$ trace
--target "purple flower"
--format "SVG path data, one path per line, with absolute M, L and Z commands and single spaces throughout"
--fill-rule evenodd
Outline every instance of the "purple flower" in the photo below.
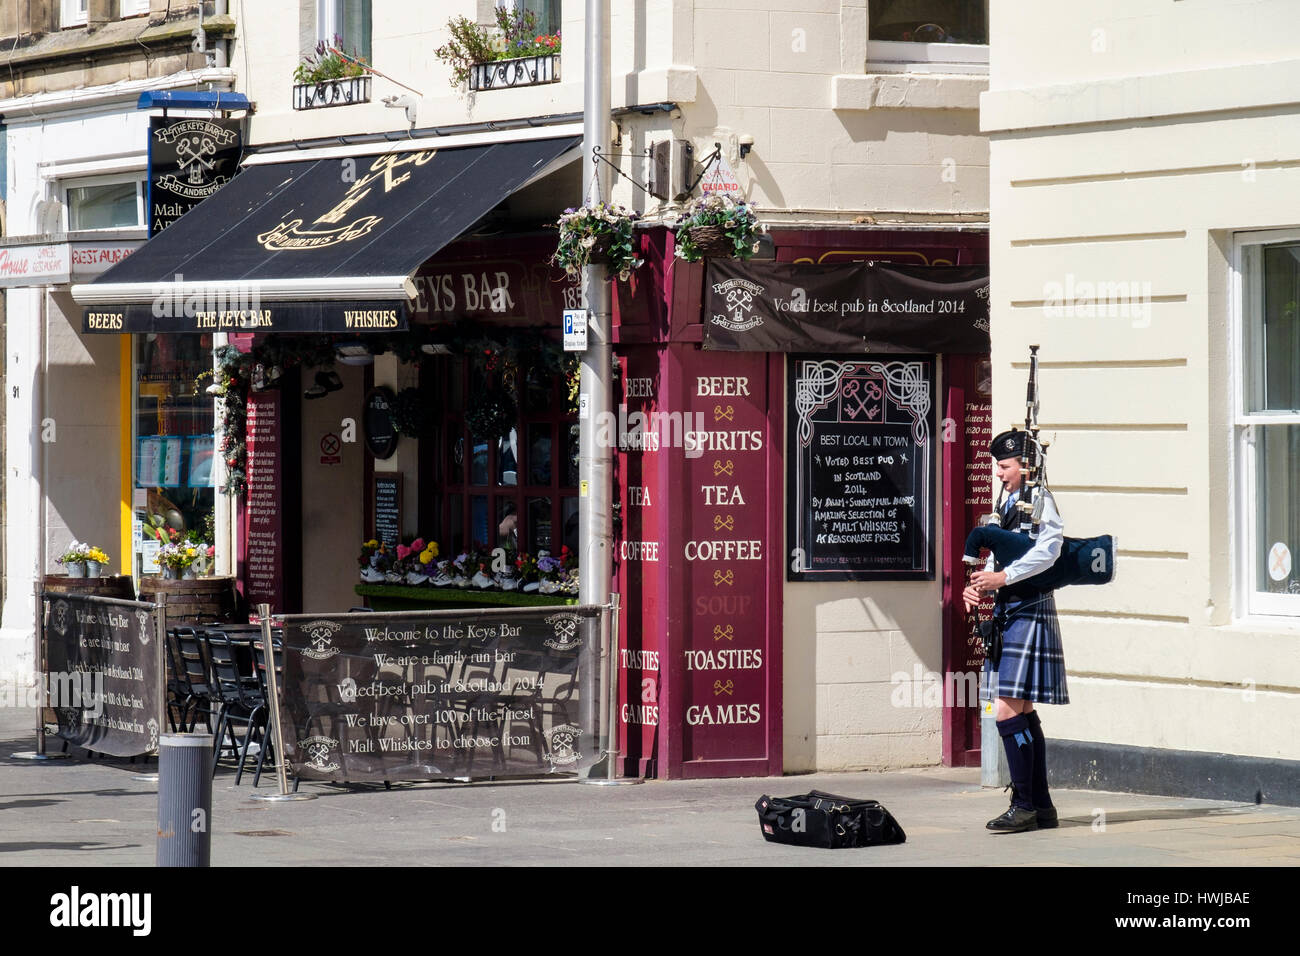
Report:
M 547 573 L 551 573 L 560 569 L 563 566 L 559 560 L 549 556 L 539 558 L 537 565 L 539 570 Z

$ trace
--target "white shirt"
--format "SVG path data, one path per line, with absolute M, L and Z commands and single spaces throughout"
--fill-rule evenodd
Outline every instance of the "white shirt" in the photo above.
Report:
M 1050 568 L 1060 556 L 1063 545 L 1063 524 L 1050 491 L 1044 493 L 1044 504 L 1040 520 L 1038 537 L 1034 541 L 1031 547 L 1023 556 L 1004 567 L 1007 585 L 1040 573 Z M 1019 491 L 1012 493 L 1004 507 L 1009 507 L 1019 499 Z M 994 560 L 991 555 L 984 570 L 994 571 Z

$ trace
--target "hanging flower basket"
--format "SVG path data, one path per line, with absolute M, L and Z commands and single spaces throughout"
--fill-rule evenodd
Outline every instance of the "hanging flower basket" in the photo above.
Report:
M 607 265 L 612 275 L 625 282 L 630 276 L 631 270 L 640 266 L 643 261 L 635 257 L 635 242 L 633 230 L 637 215 L 616 204 L 597 203 L 594 207 L 568 208 L 558 221 L 560 240 L 551 262 L 571 276 L 576 276 L 582 268 L 591 263 Z
M 764 229 L 757 219 L 753 205 L 727 195 L 711 194 L 692 200 L 687 206 L 675 226 L 676 256 L 688 262 L 697 262 L 706 257 L 750 259 L 758 249 L 758 236 Z

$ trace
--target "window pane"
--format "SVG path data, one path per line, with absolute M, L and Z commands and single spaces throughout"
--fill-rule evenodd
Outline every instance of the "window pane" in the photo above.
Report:
M 509 435 L 497 441 L 497 485 L 502 486 L 514 486 L 518 484 L 517 466 L 518 436 L 517 429 L 511 429 Z
M 1257 590 L 1276 593 L 1300 593 L 1300 569 L 1295 566 L 1300 551 L 1300 426 L 1292 425 L 1259 426 L 1256 433 L 1257 571 Z M 1284 553 L 1273 548 L 1278 544 L 1284 545 L 1291 555 L 1291 568 L 1287 571 Z
M 471 535 L 473 547 L 478 548 L 485 547 L 489 541 L 488 514 L 488 500 L 486 496 L 476 495 L 470 497 L 471 513 Z
M 550 485 L 552 472 L 551 458 L 552 452 L 551 425 L 544 423 L 531 423 L 528 427 L 528 485 Z
M 537 33 L 553 34 L 560 30 L 560 14 L 561 0 L 517 0 L 516 7 L 520 12 L 531 12 L 537 17 L 536 28 Z
M 964 0 L 869 0 L 869 40 L 949 43 L 987 44 L 987 2 Z
M 528 550 L 534 553 L 539 550 L 543 549 L 553 552 L 557 551 L 553 537 L 552 522 L 552 504 L 550 498 L 529 498 L 527 502 L 528 516 Z
M 577 487 L 579 479 L 579 425 L 571 425 L 568 431 L 568 453 L 566 457 L 566 485 L 570 487 Z
M 345 52 L 352 53 L 371 63 L 371 0 L 342 0 L 341 34 Z
M 449 484 L 458 485 L 464 482 L 465 437 L 460 433 L 460 425 L 456 422 L 452 422 L 448 429 L 450 433 L 457 436 L 448 440 L 447 480 Z
M 450 559 L 455 557 L 465 550 L 463 499 L 460 494 L 450 494 L 448 498 L 448 525 L 446 538 L 444 542 L 446 550 L 442 557 Z
M 137 185 L 134 181 L 100 186 L 72 187 L 68 189 L 69 219 L 69 231 L 140 226 L 140 220 L 137 199 Z
M 497 501 L 497 534 L 495 540 L 495 546 L 504 548 L 508 550 L 518 550 L 518 526 L 519 518 L 515 501 L 509 498 L 499 497 Z
M 472 457 L 470 471 L 470 484 L 477 486 L 485 486 L 489 484 L 488 452 L 489 448 L 488 440 L 471 435 L 472 449 Z
M 577 554 L 578 542 L 579 505 L 577 497 L 564 497 L 562 501 L 563 527 L 563 545 L 568 546 L 573 553 Z
M 1245 258 L 1246 283 L 1245 326 L 1247 345 L 1246 407 L 1248 412 L 1300 410 L 1300 242 L 1267 246 L 1246 247 Z

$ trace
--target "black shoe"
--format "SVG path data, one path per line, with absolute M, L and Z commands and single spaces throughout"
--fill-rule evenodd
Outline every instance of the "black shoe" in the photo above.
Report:
M 986 828 L 995 832 L 1012 833 L 1029 831 L 1038 829 L 1038 815 L 1036 811 L 1024 809 L 1013 805 L 1003 814 L 987 823 Z
M 1046 808 L 1036 808 L 1037 818 L 1037 825 L 1039 829 L 1049 829 L 1059 827 L 1057 808 L 1053 807 Z

